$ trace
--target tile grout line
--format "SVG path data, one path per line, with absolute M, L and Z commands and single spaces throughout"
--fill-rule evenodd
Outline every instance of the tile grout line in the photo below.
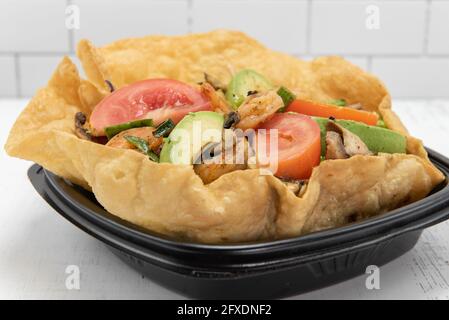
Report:
M 74 41 L 74 30 L 71 28 L 67 28 L 68 34 L 69 50 L 70 54 L 74 54 L 74 50 L 75 46 Z M 71 5 L 72 5 L 72 0 L 66 0 L 66 5 L 67 7 Z
M 288 52 L 286 53 L 295 56 L 300 55 L 323 56 L 332 56 L 330 55 L 344 56 L 356 58 L 396 58 L 398 59 L 417 58 L 444 59 L 449 59 L 449 54 L 434 54 L 430 55 L 416 54 L 372 54 L 368 53 L 364 54 L 359 54 L 339 52 L 332 52 L 308 53 L 304 52 L 300 53 L 296 52 Z
M 306 11 L 307 11 L 306 24 L 306 46 L 305 50 L 306 54 L 310 54 L 311 50 L 311 32 L 312 18 L 311 20 L 312 12 L 312 0 L 308 0 L 307 2 L 307 6 Z
M 16 90 L 16 98 L 20 98 L 22 97 L 21 78 L 21 71 L 19 57 L 19 53 L 15 53 L 14 56 L 15 72 Z
M 430 30 L 432 18 L 432 5 L 436 2 L 433 0 L 427 0 L 423 1 L 424 16 L 423 33 L 423 38 L 419 40 L 422 46 L 419 53 L 385 53 L 375 54 L 367 53 L 363 54 L 339 53 L 312 53 L 312 46 L 313 42 L 312 35 L 312 27 L 313 0 L 305 0 L 306 5 L 305 10 L 307 13 L 306 21 L 305 46 L 304 52 L 300 53 L 289 53 L 299 57 L 305 55 L 311 56 L 330 55 L 340 55 L 346 57 L 360 58 L 366 59 L 367 70 L 371 72 L 375 63 L 375 59 L 382 58 L 400 61 L 408 59 L 424 60 L 445 62 L 449 57 L 449 53 L 437 53 L 435 54 L 429 53 Z M 68 35 L 68 51 L 44 51 L 40 52 L 24 51 L 10 51 L 0 52 L 0 56 L 12 56 L 13 58 L 15 77 L 14 81 L 16 85 L 16 97 L 23 97 L 23 92 L 26 88 L 22 81 L 27 79 L 23 77 L 23 72 L 28 70 L 23 65 L 23 59 L 29 57 L 49 57 L 70 54 L 74 54 L 75 44 L 75 30 L 67 27 Z M 187 5 L 187 32 L 192 34 L 194 25 L 194 14 L 195 0 L 184 0 L 184 5 Z M 73 4 L 76 0 L 66 0 L 65 3 L 69 5 Z
M 423 48 L 423 52 L 422 54 L 423 56 L 427 56 L 428 55 L 428 51 L 430 33 L 430 29 L 431 9 L 431 5 L 432 1 L 431 0 L 427 0 L 426 3 L 425 21 L 424 30 Z

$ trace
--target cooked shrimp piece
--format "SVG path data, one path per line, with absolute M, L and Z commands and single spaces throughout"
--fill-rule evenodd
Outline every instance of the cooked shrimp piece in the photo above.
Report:
M 227 102 L 225 98 L 223 93 L 220 91 L 216 91 L 214 87 L 209 83 L 205 82 L 201 84 L 200 88 L 202 93 L 210 100 L 213 111 L 220 113 L 227 114 L 233 111 L 229 104 Z
M 281 97 L 274 91 L 270 91 L 260 94 L 256 94 L 249 96 L 237 110 L 240 120 L 236 127 L 244 130 L 257 127 L 258 125 L 266 120 L 271 116 L 278 110 L 283 107 L 283 101 Z
M 161 145 L 163 141 L 163 137 L 157 138 L 153 136 L 153 131 L 156 129 L 152 127 L 141 127 L 139 128 L 134 128 L 127 130 L 121 132 L 116 135 L 110 140 L 108 141 L 106 145 L 112 147 L 126 149 L 135 149 L 135 146 L 128 142 L 124 137 L 127 136 L 135 136 L 143 139 L 148 142 L 149 147 L 153 151 L 157 151 Z
M 200 164 L 194 166 L 194 170 L 201 178 L 205 184 L 208 184 L 219 178 L 221 176 L 227 173 L 232 172 L 238 170 L 243 170 L 248 167 L 244 164 Z

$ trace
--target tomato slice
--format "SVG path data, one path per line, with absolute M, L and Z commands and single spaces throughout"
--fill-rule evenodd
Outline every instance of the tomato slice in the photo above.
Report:
M 326 117 L 324 118 L 333 117 L 339 119 L 352 120 L 362 122 L 369 125 L 376 125 L 378 120 L 379 120 L 379 116 L 374 112 L 363 111 L 345 107 L 342 107 L 315 102 L 307 100 L 302 100 L 296 99 L 288 106 L 287 111 L 295 112 L 311 116 Z
M 321 146 L 320 137 L 320 129 L 317 123 L 308 116 L 295 113 L 278 113 L 258 127 L 258 134 L 260 129 L 266 129 L 267 145 L 269 145 L 270 129 L 277 129 L 278 133 L 278 162 L 276 176 L 297 179 L 308 179 L 312 172 L 313 167 L 319 165 L 320 161 Z M 265 152 L 269 153 L 269 147 L 267 147 Z
M 118 89 L 103 99 L 94 109 L 89 120 L 93 135 L 98 136 L 103 136 L 105 127 L 139 119 L 143 119 L 148 118 L 153 119 L 153 123 L 156 125 L 169 118 L 176 123 L 180 121 L 185 115 L 191 112 L 210 110 L 211 106 L 207 98 L 198 91 L 189 85 L 176 80 L 162 79 L 150 79 L 137 82 L 125 87 Z

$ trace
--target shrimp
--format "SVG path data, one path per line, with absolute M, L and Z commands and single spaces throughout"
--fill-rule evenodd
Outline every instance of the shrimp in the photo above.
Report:
M 194 166 L 194 170 L 198 176 L 202 179 L 205 184 L 208 184 L 217 179 L 224 174 L 232 172 L 238 170 L 243 170 L 247 168 L 247 166 L 243 164 L 200 164 Z
M 128 136 L 135 136 L 143 139 L 148 142 L 149 148 L 153 151 L 157 152 L 162 144 L 163 142 L 163 137 L 157 138 L 153 136 L 153 131 L 156 129 L 152 127 L 142 127 L 138 128 L 134 128 L 127 130 L 121 132 L 116 135 L 110 140 L 108 141 L 106 145 L 112 147 L 126 149 L 134 149 L 136 148 L 123 137 Z
M 233 111 L 232 109 L 227 102 L 222 92 L 218 91 L 215 90 L 213 86 L 209 83 L 205 82 L 201 84 L 200 88 L 202 93 L 210 100 L 213 111 L 220 113 L 227 114 Z
M 274 91 L 270 91 L 260 94 L 256 94 L 249 96 L 237 110 L 240 120 L 236 127 L 243 130 L 257 127 L 258 125 L 266 120 L 284 106 L 282 98 Z

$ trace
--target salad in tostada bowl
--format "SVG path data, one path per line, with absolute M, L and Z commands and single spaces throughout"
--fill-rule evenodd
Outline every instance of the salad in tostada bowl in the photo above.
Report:
M 391 100 L 386 88 L 378 79 L 339 57 L 323 57 L 307 62 L 269 49 L 241 32 L 219 30 L 208 33 L 179 36 L 152 36 L 121 40 L 99 49 L 85 39 L 79 43 L 77 53 L 88 79 L 82 79 L 72 61 L 65 56 L 46 87 L 39 91 L 18 118 L 10 133 L 5 149 L 10 155 L 34 161 L 56 174 L 92 191 L 100 204 L 111 213 L 135 224 L 177 239 L 208 243 L 227 243 L 279 239 L 340 226 L 386 212 L 423 198 L 445 177 L 429 160 L 421 142 L 411 136 L 391 109 Z

